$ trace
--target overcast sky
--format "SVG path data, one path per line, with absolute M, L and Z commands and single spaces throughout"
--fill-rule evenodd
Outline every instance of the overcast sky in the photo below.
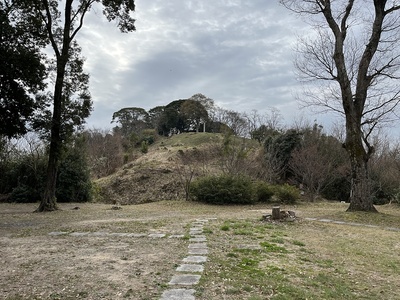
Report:
M 241 112 L 256 110 L 261 114 L 272 107 L 278 109 L 288 124 L 302 113 L 312 121 L 316 118 L 321 124 L 324 116 L 310 115 L 308 111 L 299 111 L 295 96 L 299 86 L 294 73 L 293 63 L 294 49 L 298 35 L 304 32 L 305 25 L 275 0 L 224 0 L 202 1 L 178 0 L 136 0 L 136 32 L 121 34 L 113 23 L 108 23 L 100 10 L 93 9 L 85 20 L 85 25 L 77 39 L 83 49 L 83 54 L 86 58 L 86 69 L 90 74 L 90 83 L 94 106 L 94 111 L 88 121 L 88 128 L 109 128 L 113 112 L 125 107 L 140 107 L 148 110 L 156 106 L 165 105 L 174 100 L 188 98 L 197 93 L 201 93 L 212 99 L 221 107 Z

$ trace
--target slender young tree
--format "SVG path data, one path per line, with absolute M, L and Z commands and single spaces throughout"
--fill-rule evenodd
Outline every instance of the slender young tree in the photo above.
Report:
M 344 146 L 350 159 L 352 175 L 349 211 L 376 211 L 372 199 L 368 163 L 374 150 L 370 140 L 372 131 L 385 121 L 393 120 L 394 114 L 400 100 L 400 89 L 397 82 L 399 78 L 400 51 L 399 47 L 400 35 L 400 6 L 397 1 L 377 0 L 360 1 L 354 0 L 280 0 L 286 7 L 295 12 L 306 17 L 312 24 L 314 29 L 312 38 L 308 39 L 304 38 L 299 41 L 299 59 L 295 62 L 301 76 L 308 80 L 314 80 L 320 83 L 323 89 L 316 91 L 315 85 L 312 91 L 307 94 L 308 104 L 321 106 L 326 109 L 344 114 L 346 133 Z
M 37 210 L 39 212 L 56 210 L 57 206 L 55 193 L 58 168 L 61 156 L 62 144 L 62 119 L 65 114 L 64 107 L 64 102 L 69 96 L 70 87 L 68 88 L 65 81 L 68 64 L 70 59 L 76 36 L 83 26 L 85 17 L 95 3 L 103 5 L 103 12 L 109 21 L 117 21 L 119 29 L 123 32 L 135 31 L 134 20 L 129 14 L 135 9 L 134 0 L 69 0 L 62 1 L 50 0 L 35 0 L 32 7 L 41 19 L 44 25 L 46 34 L 55 56 L 55 72 L 56 72 L 52 104 L 53 108 L 51 123 L 49 155 L 46 186 L 40 205 Z

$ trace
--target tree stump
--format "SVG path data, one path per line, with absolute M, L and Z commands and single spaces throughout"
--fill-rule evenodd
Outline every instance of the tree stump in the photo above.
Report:
M 281 217 L 280 211 L 280 207 L 278 205 L 277 207 L 273 207 L 272 210 L 272 220 L 279 220 Z

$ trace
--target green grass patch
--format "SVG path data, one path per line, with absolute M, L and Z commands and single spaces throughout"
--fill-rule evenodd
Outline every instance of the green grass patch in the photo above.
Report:
M 222 225 L 220 229 L 223 231 L 229 231 L 230 230 L 230 226 L 228 225 L 223 225 L 223 227 Z
M 283 253 L 287 253 L 289 252 L 286 248 L 281 246 L 277 246 L 276 244 L 268 242 L 260 242 L 260 244 L 263 248 L 264 250 L 268 252 Z
M 285 243 L 285 240 L 284 239 L 279 237 L 280 238 L 273 238 L 270 240 L 272 243 L 283 244 Z
M 296 240 L 292 240 L 291 242 L 292 244 L 297 246 L 304 247 L 306 244 L 303 242 Z
M 212 299 L 208 291 L 214 289 L 206 282 L 219 282 L 219 289 L 213 295 L 214 299 L 240 300 L 245 299 L 338 299 L 395 299 L 397 294 L 394 287 L 398 286 L 400 258 L 392 254 L 398 242 L 394 237 L 397 233 L 379 228 L 352 226 L 315 222 L 301 222 L 266 224 L 257 217 L 253 219 L 234 219 L 222 220 L 222 224 L 229 227 L 228 231 L 214 230 L 213 238 L 208 242 L 211 249 L 224 249 L 210 253 L 210 261 L 213 265 L 207 272 L 202 283 L 204 292 L 199 300 Z M 220 230 L 222 225 L 215 224 Z M 226 278 L 226 282 L 217 279 Z
M 209 228 L 204 228 L 203 231 L 204 234 L 211 234 L 214 232 Z

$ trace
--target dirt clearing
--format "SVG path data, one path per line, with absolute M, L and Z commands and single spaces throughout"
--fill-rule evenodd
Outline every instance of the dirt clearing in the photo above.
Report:
M 399 288 L 399 232 L 388 231 L 384 227 L 400 227 L 400 208 L 393 206 L 380 207 L 381 214 L 368 215 L 354 213 L 344 214 L 345 207 L 340 204 L 305 204 L 285 208 L 296 211 L 299 217 L 315 217 L 370 224 L 377 224 L 375 228 L 312 222 L 302 220 L 289 224 L 269 224 L 261 221 L 262 213 L 271 210 L 271 205 L 243 206 L 213 206 L 181 201 L 162 201 L 162 202 L 131 206 L 124 206 L 119 210 L 112 210 L 112 205 L 98 204 L 61 204 L 62 211 L 40 214 L 32 213 L 37 205 L 19 204 L 0 204 L 0 299 L 14 300 L 31 299 L 159 299 L 174 274 L 177 267 L 188 252 L 188 235 L 192 223 L 197 219 L 211 219 L 204 229 L 209 248 L 209 258 L 199 284 L 193 287 L 196 291 L 196 300 L 219 299 L 313 299 L 339 299 L 396 299 Z M 151 237 L 161 233 L 163 237 Z

